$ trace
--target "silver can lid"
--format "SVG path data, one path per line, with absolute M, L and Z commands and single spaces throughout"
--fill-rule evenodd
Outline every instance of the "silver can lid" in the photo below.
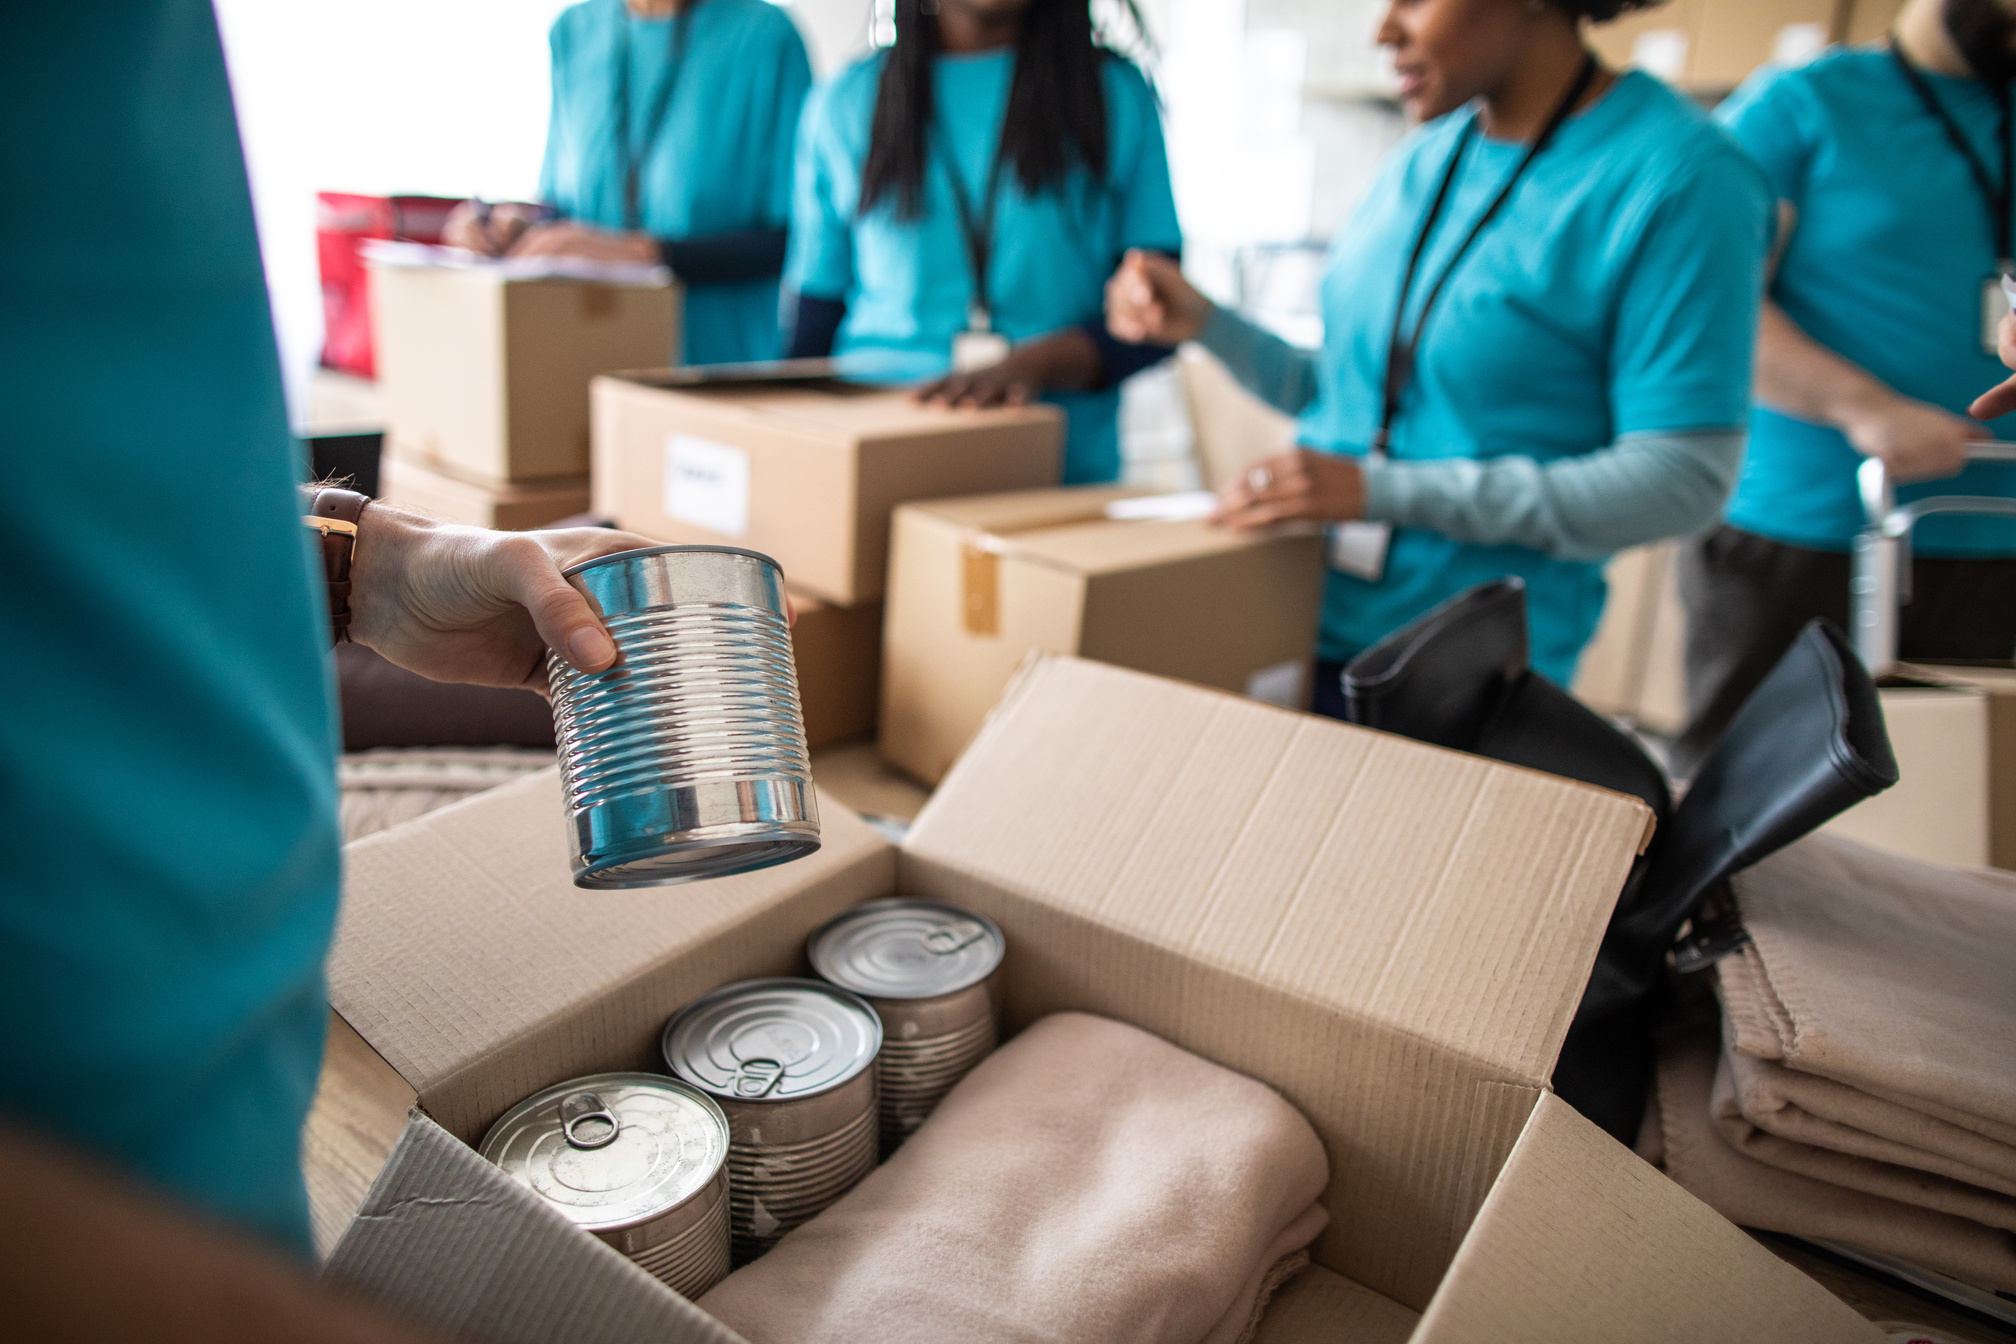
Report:
M 882 1025 L 874 1009 L 853 993 L 816 981 L 793 978 L 770 978 L 738 982 L 709 993 L 685 1007 L 668 1023 L 662 1040 L 666 1062 L 676 1076 L 715 1096 L 738 1101 L 781 1101 L 815 1095 L 837 1088 L 873 1064 L 882 1041 Z
M 712 1183 L 725 1162 L 731 1134 L 725 1115 L 713 1098 L 675 1079 L 644 1073 L 609 1073 L 580 1078 L 549 1087 L 518 1103 L 493 1125 L 479 1146 L 481 1155 L 528 1186 L 586 1230 L 597 1231 L 633 1226 L 677 1207 Z
M 818 929 L 807 941 L 808 958 L 815 972 L 832 983 L 874 999 L 921 999 L 957 992 L 985 980 L 1000 965 L 1006 942 L 998 926 L 981 915 L 932 901 L 904 898 L 871 901 L 850 909 Z

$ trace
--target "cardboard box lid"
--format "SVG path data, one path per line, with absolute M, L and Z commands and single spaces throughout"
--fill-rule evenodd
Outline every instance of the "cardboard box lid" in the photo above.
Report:
M 1875 1344 L 1886 1337 L 1875 1326 L 1606 1135 L 1551 1093 L 1542 1096 L 1467 1238 L 1422 1318 L 1413 1343 L 1565 1344 L 1569 1341 L 1671 1341 L 1676 1344 L 1745 1340 L 1790 1344 Z
M 813 385 L 724 384 L 709 386 L 664 386 L 654 381 L 653 370 L 626 370 L 603 375 L 611 380 L 650 390 L 654 394 L 704 406 L 710 415 L 739 418 L 821 437 L 858 439 L 926 436 L 973 426 L 1061 423 L 1061 412 L 1049 405 L 1006 406 L 981 410 L 917 404 L 907 390 L 835 382 Z
M 1635 798 L 1162 679 L 1072 658 L 1047 657 L 1026 668 L 915 823 L 902 862 L 940 866 L 1016 893 L 1037 893 L 1126 935 L 1482 1062 L 1504 1077 L 1544 1087 L 1631 860 L 1649 834 L 1650 811 Z
M 416 1111 L 323 1271 L 325 1281 L 413 1322 L 458 1339 L 479 1339 L 491 1344 L 626 1344 L 645 1339 L 667 1344 L 745 1344 L 740 1336 L 680 1297 L 616 1250 L 582 1231 L 548 1202 L 477 1155 Z
M 1214 528 L 1202 520 L 1113 520 L 1103 514 L 1107 503 L 1157 493 L 1144 488 L 1093 486 L 936 500 L 905 506 L 946 524 L 973 533 L 975 544 L 992 553 L 1082 574 L 1111 573 L 1246 549 L 1275 540 L 1275 535 L 1240 535 Z
M 821 795 L 821 849 L 788 865 L 706 882 L 617 892 L 588 892 L 573 886 L 566 850 L 564 805 L 556 766 L 348 845 L 343 906 L 328 972 L 332 1006 L 419 1092 L 422 1104 L 466 1140 L 513 1100 L 568 1073 L 539 1076 L 550 1061 L 596 1059 L 632 1037 L 648 1036 L 679 1005 L 619 991 L 661 970 L 666 961 L 724 930 L 751 923 L 815 886 L 828 887 L 834 908 L 886 893 L 893 887 L 893 849 L 843 805 Z M 481 1096 L 438 1110 L 435 1093 L 481 1077 Z M 794 955 L 815 918 L 774 937 Z M 735 974 L 691 987 L 690 997 Z

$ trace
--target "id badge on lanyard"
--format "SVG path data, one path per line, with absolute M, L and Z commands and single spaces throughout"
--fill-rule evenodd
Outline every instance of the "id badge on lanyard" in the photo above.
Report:
M 1391 523 L 1356 520 L 1331 525 L 1327 541 L 1327 560 L 1331 568 L 1369 583 L 1382 581 L 1393 530 Z M 1383 461 L 1385 454 L 1376 452 L 1370 455 L 1373 461 Z
M 992 366 L 1004 360 L 1010 352 L 1010 343 L 1006 337 L 991 329 L 991 316 L 984 306 L 976 304 L 969 308 L 967 328 L 954 335 L 951 352 L 951 365 L 954 372 L 967 372 Z
M 2016 280 L 2008 272 L 2007 262 L 2000 272 L 1984 277 L 1981 287 L 1981 326 L 1980 337 L 1983 353 L 1992 356 L 1999 356 L 1999 328 L 2003 319 L 2009 317 L 2016 302 Z
M 1585 52 L 1580 70 L 1509 177 L 1465 235 L 1427 291 L 1410 335 L 1403 322 L 1425 248 L 1449 201 L 1451 190 L 1478 124 L 1475 116 L 1466 124 L 1444 170 L 1437 191 L 1423 219 L 1404 272 L 1394 312 L 1380 402 L 1380 417 L 1368 460 L 1384 461 L 1405 389 L 1412 382 L 1420 339 L 1442 290 L 1471 247 L 1502 210 L 1519 180 L 1550 142 L 1595 78 L 1598 68 L 1594 55 Z M 1367 582 L 1382 581 L 1393 530 L 1391 523 L 1357 520 L 1332 525 L 1328 539 L 1328 564 L 1334 569 Z

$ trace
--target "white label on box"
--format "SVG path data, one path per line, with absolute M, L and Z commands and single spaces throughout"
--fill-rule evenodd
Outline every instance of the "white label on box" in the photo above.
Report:
M 1293 660 L 1257 670 L 1248 677 L 1244 692 L 1248 698 L 1285 708 L 1298 710 L 1304 707 L 1303 688 L 1306 666 L 1302 660 Z
M 670 519 L 738 539 L 747 535 L 749 516 L 750 460 L 746 450 L 685 434 L 674 434 L 666 441 L 663 512 Z

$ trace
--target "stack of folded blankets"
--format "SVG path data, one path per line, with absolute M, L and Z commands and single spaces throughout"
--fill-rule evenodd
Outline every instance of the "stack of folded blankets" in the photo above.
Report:
M 1991 1290 L 2016 1291 L 2016 874 L 1925 865 L 1822 834 L 1809 837 L 1737 877 L 1732 885 L 1749 942 L 1717 966 L 1722 1028 L 1677 1033 L 1662 1051 L 1652 1120 L 1661 1132 L 1647 1142 L 1673 1178 L 1740 1225 L 1849 1243 Z
M 1306 1249 L 1328 1222 L 1317 1199 L 1329 1181 L 1325 1151 L 1307 1121 L 1271 1089 L 1123 1023 L 1067 1012 L 1038 1021 L 970 1073 L 889 1161 L 838 1202 L 702 1297 L 698 1305 L 755 1344 L 1231 1344 L 1252 1338 L 1271 1290 L 1307 1263 Z

